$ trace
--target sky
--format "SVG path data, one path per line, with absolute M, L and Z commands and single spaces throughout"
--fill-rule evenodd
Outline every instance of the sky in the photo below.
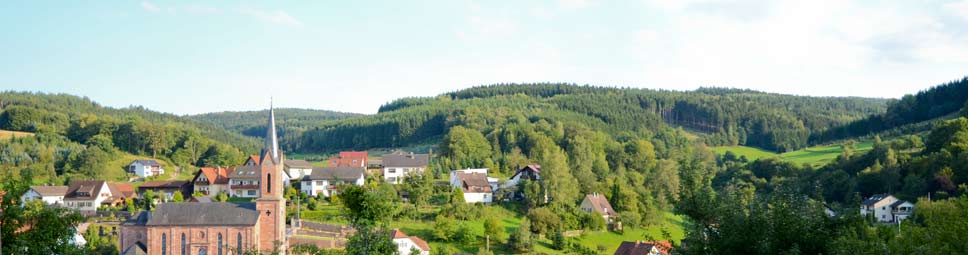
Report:
M 375 114 L 379 106 L 400 97 L 431 96 L 479 85 L 516 82 L 562 82 L 608 86 L 684 90 L 707 86 L 744 88 L 797 95 L 895 98 L 968 75 L 968 0 L 946 1 L 924 0 L 887 1 L 819 0 L 806 1 L 692 0 L 640 0 L 474 1 L 470 0 L 410 1 L 75 1 L 0 1 L 0 90 L 33 91 L 81 95 L 113 108 L 140 105 L 154 110 L 179 114 L 266 109 L 271 96 L 276 107 L 295 107 Z

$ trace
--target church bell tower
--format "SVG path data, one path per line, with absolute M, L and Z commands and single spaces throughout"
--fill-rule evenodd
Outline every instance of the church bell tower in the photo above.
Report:
M 256 201 L 256 208 L 260 213 L 259 222 L 259 250 L 266 251 L 272 251 L 277 241 L 280 245 L 279 250 L 284 254 L 288 244 L 286 236 L 285 209 L 286 200 L 283 195 L 284 191 L 283 171 L 285 155 L 279 150 L 275 124 L 274 109 L 270 103 L 266 135 L 261 155 L 260 170 L 260 188 L 259 197 Z

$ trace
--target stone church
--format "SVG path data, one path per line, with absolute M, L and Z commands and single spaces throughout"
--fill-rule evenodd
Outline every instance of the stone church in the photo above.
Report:
M 244 251 L 270 251 L 277 249 L 284 254 L 288 245 L 286 234 L 286 213 L 283 182 L 283 169 L 285 157 L 278 147 L 273 109 L 270 107 L 267 132 L 258 170 L 260 178 L 260 195 L 254 202 L 242 203 L 211 202 L 205 203 L 167 203 L 159 205 L 154 211 L 143 212 L 122 224 L 119 239 L 121 254 L 181 255 L 217 255 L 240 254 Z

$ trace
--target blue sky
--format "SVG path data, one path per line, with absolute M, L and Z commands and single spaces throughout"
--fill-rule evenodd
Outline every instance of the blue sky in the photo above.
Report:
M 968 1 L 850 1 L 646 0 L 624 1 L 566 0 L 556 1 L 416 1 L 0 1 L 0 90 L 26 90 L 83 95 L 109 106 L 142 105 L 151 109 L 179 114 L 264 109 L 272 95 L 277 106 L 373 113 L 382 104 L 399 97 L 434 95 L 477 85 L 507 82 L 556 81 L 599 85 L 687 90 L 702 86 L 726 86 L 800 95 L 897 97 L 968 75 Z

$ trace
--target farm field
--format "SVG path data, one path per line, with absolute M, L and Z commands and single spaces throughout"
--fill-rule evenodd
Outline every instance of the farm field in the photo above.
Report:
M 821 145 L 802 149 L 795 151 L 779 154 L 753 147 L 743 146 L 722 146 L 710 147 L 714 152 L 721 155 L 730 150 L 738 156 L 744 156 L 751 161 L 763 158 L 778 157 L 781 159 L 790 161 L 799 164 L 821 165 L 829 162 L 833 160 L 843 152 L 840 145 Z M 864 141 L 856 143 L 856 153 L 861 153 L 866 152 L 872 149 L 873 145 L 873 141 Z
M 28 132 L 13 131 L 5 130 L 0 130 L 0 140 L 8 140 L 12 138 L 17 138 L 27 136 L 32 136 L 35 134 Z

